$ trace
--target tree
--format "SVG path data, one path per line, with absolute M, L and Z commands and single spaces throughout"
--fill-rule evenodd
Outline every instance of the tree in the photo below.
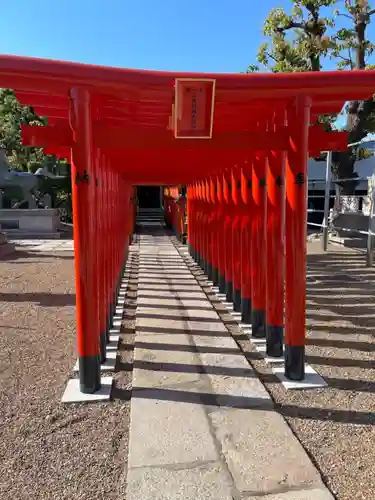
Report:
M 349 26 L 338 30 L 334 37 L 334 42 L 332 49 L 331 57 L 337 59 L 339 69 L 362 70 L 375 68 L 367 62 L 372 54 L 375 46 L 367 37 L 367 28 L 375 11 L 367 0 L 345 0 L 345 9 L 336 11 L 337 16 L 349 21 Z M 373 98 L 367 101 L 352 101 L 346 106 L 347 119 L 345 128 L 349 133 L 349 144 L 358 143 L 369 133 L 375 131 L 375 102 Z M 334 165 L 339 178 L 355 178 L 354 165 L 357 155 L 357 146 L 347 148 L 347 152 L 333 154 Z M 344 192 L 350 192 L 355 187 L 356 183 L 343 183 Z
M 337 62 L 338 69 L 364 69 L 373 67 L 366 64 L 374 49 L 373 44 L 367 39 L 366 30 L 375 11 L 366 0 L 346 0 L 343 9 L 334 12 L 333 8 L 341 3 L 336 0 L 294 0 L 291 14 L 287 14 L 282 8 L 274 8 L 265 21 L 263 33 L 270 39 L 260 47 L 257 59 L 268 71 L 280 72 L 320 71 L 325 58 L 330 58 Z M 346 109 L 347 119 L 346 129 L 349 133 L 349 143 L 357 142 L 375 129 L 375 107 L 374 100 L 364 102 L 357 101 L 349 104 Z M 355 177 L 354 164 L 356 157 L 356 148 L 349 147 L 346 153 L 334 153 L 333 158 L 335 167 L 334 171 L 340 179 Z M 328 130 L 332 130 L 337 116 L 323 116 L 318 120 Z M 343 28 L 336 28 L 338 18 L 348 24 Z M 354 183 L 345 183 L 343 186 L 350 191 L 354 188 Z M 249 67 L 247 71 L 255 71 L 260 69 L 254 65 Z
M 334 25 L 333 14 L 330 8 L 335 5 L 336 0 L 295 0 L 291 14 L 287 14 L 281 7 L 272 9 L 264 24 L 263 33 L 271 40 L 261 45 L 257 59 L 264 66 L 273 72 L 288 72 L 321 71 L 321 58 L 327 55 L 331 42 L 331 38 L 327 33 L 328 29 Z M 326 12 L 327 16 L 322 16 L 320 11 L 324 8 Z
M 18 170 L 31 171 L 36 163 L 39 167 L 44 155 L 42 150 L 37 148 L 27 148 L 22 145 L 21 136 L 21 124 L 42 125 L 46 122 L 36 115 L 30 107 L 21 105 L 16 98 L 14 92 L 9 89 L 0 89 L 0 147 L 5 149 L 10 163 L 12 167 Z
M 0 147 L 5 149 L 11 168 L 34 173 L 38 168 L 43 167 L 53 174 L 62 175 L 66 175 L 66 180 L 61 180 L 55 183 L 49 181 L 45 183 L 45 190 L 53 199 L 56 205 L 65 202 L 69 205 L 71 204 L 71 194 L 70 169 L 66 160 L 59 160 L 55 156 L 45 155 L 42 148 L 26 147 L 22 144 L 21 133 L 21 124 L 36 125 L 46 125 L 46 119 L 38 116 L 31 107 L 20 104 L 12 90 L 8 89 L 0 89 Z

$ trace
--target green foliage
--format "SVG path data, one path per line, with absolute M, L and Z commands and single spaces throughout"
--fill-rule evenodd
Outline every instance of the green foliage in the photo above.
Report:
M 26 148 L 22 145 L 20 127 L 23 124 L 38 125 L 43 125 L 44 121 L 33 112 L 32 108 L 20 104 L 17 100 L 12 90 L 8 89 L 0 89 L 0 147 L 5 149 L 11 166 L 15 169 L 25 171 L 29 171 L 29 165 L 31 166 L 42 159 L 43 155 L 42 150 L 35 148 Z
M 39 148 L 29 147 L 23 146 L 21 138 L 21 125 L 25 124 L 32 125 L 47 125 L 46 119 L 37 116 L 31 107 L 25 106 L 19 103 L 13 91 L 9 89 L 0 89 L 0 147 L 4 148 L 11 166 L 16 170 L 34 172 L 39 168 L 43 167 L 53 173 L 67 165 L 65 160 L 61 161 L 52 156 L 44 155 L 43 150 Z
M 43 150 L 39 148 L 29 147 L 23 146 L 21 138 L 21 124 L 36 125 L 47 125 L 46 119 L 37 116 L 32 108 L 19 103 L 13 91 L 9 89 L 0 89 L 0 147 L 5 149 L 11 168 L 16 170 L 34 173 L 40 168 L 44 168 L 55 175 L 67 175 L 66 179 L 54 181 L 48 180 L 42 183 L 42 189 L 46 193 L 50 194 L 54 202 L 58 203 L 61 199 L 70 202 L 71 193 L 70 176 L 70 168 L 66 160 L 60 160 L 53 156 L 44 154 Z
M 368 0 L 293 0 L 290 13 L 279 7 L 272 9 L 265 22 L 263 32 L 268 39 L 259 49 L 257 60 L 266 70 L 274 72 L 293 72 L 320 71 L 325 57 L 335 61 L 338 70 L 374 69 L 375 65 L 369 65 L 368 60 L 374 52 L 375 45 L 368 39 L 367 29 L 375 12 Z M 375 101 L 372 99 L 365 102 L 350 102 L 345 110 L 347 121 L 345 129 L 349 132 L 349 143 L 358 142 L 371 132 L 375 132 Z M 356 148 L 349 148 L 347 153 L 333 153 L 334 170 L 340 178 L 354 177 L 354 163 L 357 153 Z M 323 123 L 326 130 L 332 130 L 336 117 L 332 116 L 319 117 L 318 122 Z M 255 66 L 249 66 L 248 72 L 254 72 Z
M 272 9 L 264 24 L 263 33 L 271 40 L 261 45 L 258 55 L 258 61 L 265 67 L 273 72 L 286 72 L 319 71 L 321 67 L 321 58 L 327 55 L 332 43 L 331 37 L 327 33 L 328 29 L 334 26 L 334 22 L 331 8 L 337 0 L 295 0 L 293 4 L 292 12 L 288 14 L 280 7 Z M 321 9 L 329 10 L 326 16 L 321 15 Z

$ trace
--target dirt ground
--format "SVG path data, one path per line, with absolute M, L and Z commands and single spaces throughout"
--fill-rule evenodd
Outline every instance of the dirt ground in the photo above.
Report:
M 75 300 L 72 253 L 45 253 L 22 250 L 0 262 L 0 485 L 0 499 L 5 500 L 80 500 L 123 499 L 125 495 L 126 466 L 131 379 L 133 333 L 133 317 L 124 318 L 114 391 L 114 401 L 108 404 L 78 405 L 61 405 L 60 400 L 75 361 Z M 134 307 L 130 293 L 127 310 Z
M 364 253 L 331 244 L 327 253 L 322 252 L 320 241 L 308 242 L 307 303 L 307 333 L 308 337 L 307 360 L 324 378 L 328 384 L 328 388 L 305 391 L 286 391 L 263 361 L 220 302 L 211 294 L 214 305 L 270 392 L 280 412 L 284 416 L 320 471 L 324 480 L 338 500 L 373 500 L 375 495 L 375 281 L 375 268 L 366 268 Z

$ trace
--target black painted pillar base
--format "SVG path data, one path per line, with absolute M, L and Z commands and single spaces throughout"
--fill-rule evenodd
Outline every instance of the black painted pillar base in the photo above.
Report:
M 103 364 L 106 360 L 106 355 L 107 337 L 106 332 L 101 332 L 100 335 L 100 364 Z
M 218 284 L 219 288 L 219 292 L 223 294 L 226 292 L 226 287 L 225 276 L 224 276 L 219 273 L 219 280 L 218 278 L 219 283 Z
M 283 327 L 281 326 L 266 325 L 266 352 L 268 356 L 275 357 L 283 357 Z
M 208 276 L 208 272 L 210 264 L 209 264 L 207 260 L 202 264 L 204 264 L 203 269 L 204 272 L 206 276 Z
M 235 290 L 234 288 L 233 295 L 233 308 L 235 312 L 241 312 L 241 290 Z
M 290 380 L 299 381 L 303 380 L 305 377 L 305 346 L 295 346 L 285 345 L 285 355 L 284 353 L 285 361 L 285 377 Z
M 111 328 L 110 314 L 109 316 L 108 314 L 106 321 L 106 330 L 105 334 L 106 334 L 107 343 L 109 343 L 109 334 L 110 336 L 109 332 Z
M 193 258 L 193 250 L 191 245 L 189 242 L 188 247 L 188 251 L 191 257 L 192 256 Z
M 114 310 L 113 303 L 110 303 L 109 310 L 109 322 L 110 328 L 113 328 L 113 320 Z
M 197 264 L 200 265 L 201 256 L 200 255 L 197 250 L 196 252 L 195 250 L 195 259 L 194 259 Z
M 81 392 L 87 394 L 91 394 L 97 391 L 101 388 L 100 371 L 100 361 L 99 356 L 79 356 L 79 383 Z
M 265 311 L 263 310 L 252 309 L 252 336 L 256 338 L 265 338 L 266 334 L 265 327 Z
M 208 264 L 207 269 L 207 276 L 209 281 L 213 281 L 213 268 L 212 264 Z
M 203 257 L 201 255 L 200 258 L 199 264 L 202 270 L 204 270 L 205 265 L 205 261 Z
M 233 282 L 231 281 L 227 281 L 226 284 L 226 289 L 225 294 L 226 292 L 226 298 L 227 302 L 233 302 Z
M 241 298 L 241 313 L 242 313 L 241 317 L 241 321 L 246 324 L 251 324 L 252 318 L 252 314 L 251 299 L 243 298 Z
M 219 272 L 217 268 L 213 268 L 212 281 L 214 286 L 218 286 L 219 282 Z

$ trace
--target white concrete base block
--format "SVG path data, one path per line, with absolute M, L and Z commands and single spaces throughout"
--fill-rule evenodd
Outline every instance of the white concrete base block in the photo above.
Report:
M 116 347 L 120 337 L 118 334 L 110 334 L 109 336 L 109 340 L 110 344 L 108 345 L 116 344 Z
M 105 362 L 100 365 L 101 372 L 102 371 L 114 371 L 116 362 L 117 354 L 117 344 L 115 348 L 116 349 L 108 349 L 109 344 L 108 346 L 107 344 L 106 358 L 107 358 Z M 78 373 L 79 371 L 79 361 L 77 360 L 73 368 L 73 372 Z
M 113 326 L 109 331 L 109 333 L 110 335 L 115 334 L 113 335 L 118 335 L 120 334 L 121 326 Z
M 106 355 L 107 357 L 106 361 L 105 362 L 101 364 L 100 368 L 102 372 L 114 371 L 115 369 L 116 362 L 117 350 L 115 351 L 107 351 Z M 113 353 L 115 356 L 114 358 L 110 357 Z
M 264 338 L 255 338 L 251 337 L 250 340 L 253 344 L 258 346 L 263 345 L 265 346 L 266 344 L 266 339 Z
M 71 379 L 69 380 L 64 393 L 62 397 L 62 403 L 73 403 L 88 402 L 109 401 L 110 399 L 111 392 L 113 380 L 113 377 L 106 376 L 101 378 L 101 389 L 95 393 L 91 394 L 85 394 L 80 391 L 79 386 L 79 379 Z
M 246 323 L 239 322 L 239 325 L 241 329 L 245 332 L 246 330 L 250 330 L 250 334 L 251 332 L 251 325 Z
M 106 351 L 109 352 L 117 351 L 118 345 L 118 341 L 111 341 L 107 344 L 106 349 Z
M 114 319 L 113 322 L 113 326 L 116 327 L 121 328 L 122 321 L 122 317 L 121 320 L 119 317 L 118 319 Z
M 283 364 L 284 362 L 284 358 L 283 356 L 279 357 L 272 357 L 267 355 L 266 350 L 266 343 L 262 344 L 258 344 L 256 348 L 257 348 L 257 351 L 261 354 L 264 359 L 265 362 L 272 364 Z
M 240 326 L 243 331 L 246 335 L 251 336 L 252 334 L 252 329 L 251 325 L 243 325 L 243 327 L 241 323 L 240 322 Z
M 272 371 L 277 377 L 281 382 L 284 387 L 288 390 L 292 390 L 313 389 L 325 387 L 328 385 L 324 379 L 309 365 L 305 364 L 305 379 L 301 381 L 292 381 L 286 378 L 284 374 L 284 367 L 273 367 Z

